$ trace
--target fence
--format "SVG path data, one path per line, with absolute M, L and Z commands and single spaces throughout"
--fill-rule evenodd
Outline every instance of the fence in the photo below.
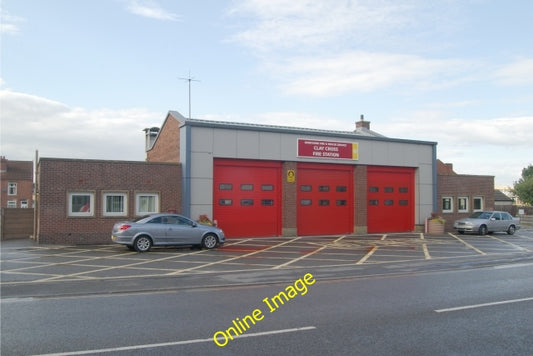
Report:
M 1 240 L 29 238 L 33 234 L 34 220 L 34 209 L 6 208 L 1 208 L 0 233 Z

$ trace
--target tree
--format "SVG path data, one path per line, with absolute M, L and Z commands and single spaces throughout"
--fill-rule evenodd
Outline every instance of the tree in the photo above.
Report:
M 512 191 L 521 201 L 528 205 L 533 205 L 533 165 L 529 165 L 528 167 L 522 169 L 522 177 L 518 181 L 514 183 L 514 187 Z

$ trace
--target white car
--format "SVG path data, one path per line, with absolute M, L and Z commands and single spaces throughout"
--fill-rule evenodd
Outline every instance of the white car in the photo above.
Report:
M 477 233 L 480 235 L 486 235 L 487 233 L 498 232 L 506 232 L 510 235 L 514 234 L 516 230 L 520 229 L 520 220 L 511 216 L 508 212 L 496 211 L 482 211 L 480 212 L 475 212 L 467 218 L 457 220 L 454 224 L 454 229 L 458 231 L 460 234 L 469 233 Z

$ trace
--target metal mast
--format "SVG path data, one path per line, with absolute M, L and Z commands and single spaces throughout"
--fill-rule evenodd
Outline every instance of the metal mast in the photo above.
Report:
M 200 81 L 193 78 L 195 77 L 191 77 L 190 72 L 189 70 L 189 74 L 187 78 L 181 77 L 178 79 L 188 81 L 188 91 L 189 109 L 189 114 L 188 118 L 191 119 L 191 82 L 194 81 L 198 82 Z

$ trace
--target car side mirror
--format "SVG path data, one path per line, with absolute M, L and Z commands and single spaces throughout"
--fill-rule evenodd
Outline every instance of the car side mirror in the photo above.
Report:
M 497 219 L 493 218 L 490 218 L 491 221 L 495 221 Z
M 199 225 L 195 222 L 193 222 L 192 225 L 192 227 L 196 227 Z

